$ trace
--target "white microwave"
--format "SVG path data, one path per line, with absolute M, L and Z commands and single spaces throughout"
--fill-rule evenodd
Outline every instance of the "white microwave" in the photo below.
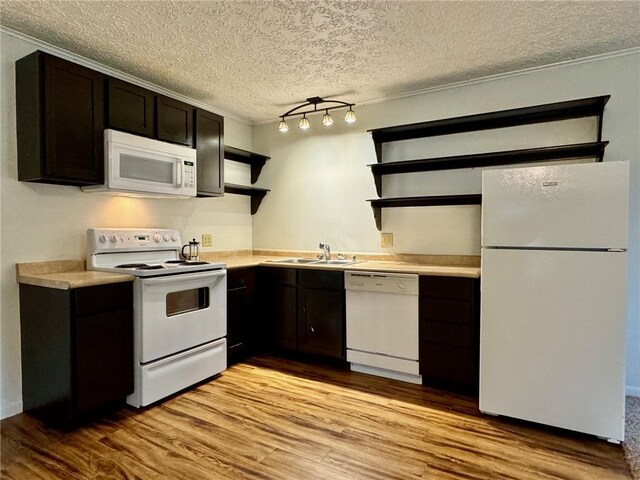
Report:
M 98 193 L 144 197 L 174 197 L 182 198 L 195 197 L 197 192 L 196 165 L 196 150 L 190 148 L 108 129 L 104 131 L 105 159 L 105 184 L 82 187 L 83 191 Z

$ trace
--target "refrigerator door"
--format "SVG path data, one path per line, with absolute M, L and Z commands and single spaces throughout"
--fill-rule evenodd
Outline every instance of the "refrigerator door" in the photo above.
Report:
M 599 249 L 613 248 L 627 249 L 627 234 L 629 175 L 628 162 L 606 162 L 598 163 L 548 166 L 484 171 L 482 191 L 482 246 L 574 248 Z
M 624 351 L 626 272 L 626 252 L 603 252 L 483 249 L 482 256 L 480 385 L 480 410 L 619 440 L 624 439 Z

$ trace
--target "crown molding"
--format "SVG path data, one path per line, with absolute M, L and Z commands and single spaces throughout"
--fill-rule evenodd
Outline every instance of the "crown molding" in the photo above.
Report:
M 44 41 L 0 25 L 0 32 L 32 44 L 40 50 L 111 76 L 176 99 L 194 106 L 208 110 L 212 112 L 248 125 L 254 125 L 247 118 L 241 117 L 224 111 L 214 106 L 196 100 L 168 89 L 118 70 L 51 44 Z

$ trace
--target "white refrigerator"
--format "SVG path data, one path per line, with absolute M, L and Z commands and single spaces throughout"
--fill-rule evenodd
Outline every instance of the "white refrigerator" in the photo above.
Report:
M 625 348 L 629 171 L 628 162 L 604 162 L 484 171 L 482 179 L 482 241 L 480 383 L 479 405 L 482 412 L 516 418 L 591 434 L 616 442 L 624 440 L 625 370 L 624 366 Z

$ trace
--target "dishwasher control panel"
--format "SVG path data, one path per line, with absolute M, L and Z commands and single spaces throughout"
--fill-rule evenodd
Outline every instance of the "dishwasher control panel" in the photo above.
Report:
M 354 290 L 385 293 L 390 293 L 412 295 L 418 295 L 419 287 L 418 275 L 412 274 L 401 274 L 377 272 L 356 271 L 345 271 L 345 286 L 346 290 Z

